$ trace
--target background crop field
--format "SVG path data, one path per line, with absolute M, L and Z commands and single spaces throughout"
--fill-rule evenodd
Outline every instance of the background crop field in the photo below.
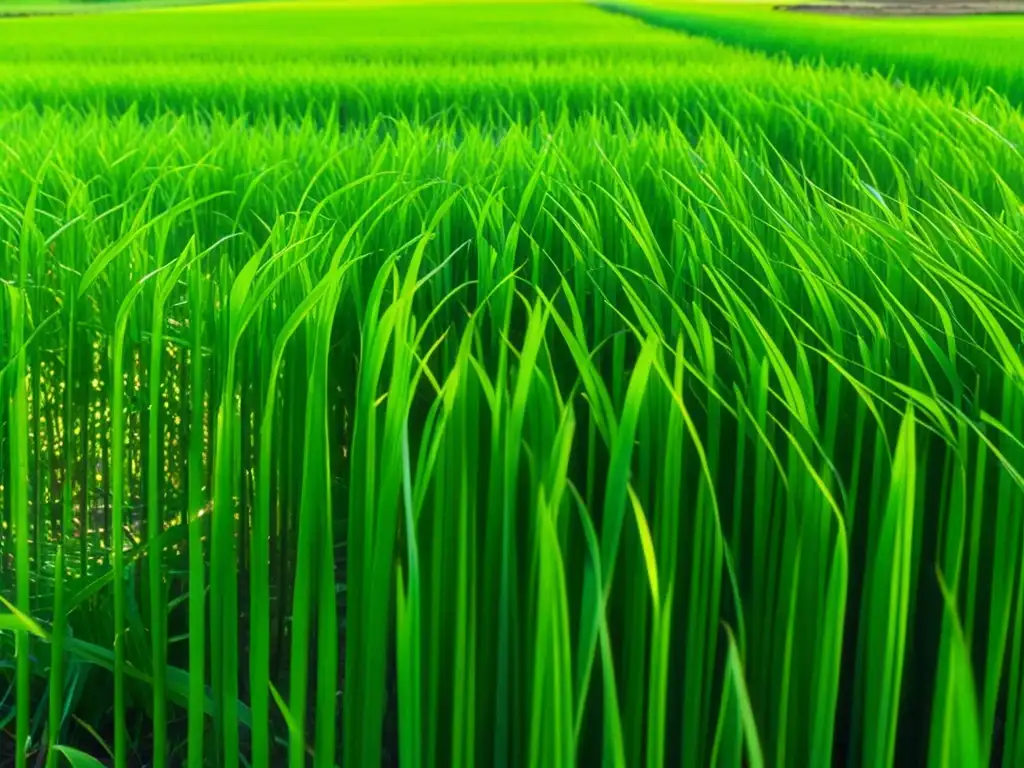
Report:
M 1024 125 L 1012 35 L 994 22 L 943 22 L 948 46 L 925 44 L 937 22 L 782 21 L 760 6 L 600 7 L 578 3 L 265 3 L 0 20 L 0 766 L 553 766 L 1022 766 L 1024 759 Z
M 980 15 L 933 18 L 862 18 L 851 16 L 776 11 L 771 4 L 743 5 L 656 0 L 622 5 L 654 24 L 708 37 L 740 47 L 797 60 L 880 72 L 900 81 L 924 87 L 940 84 L 958 96 L 991 87 L 1020 105 L 1024 99 L 1024 16 Z

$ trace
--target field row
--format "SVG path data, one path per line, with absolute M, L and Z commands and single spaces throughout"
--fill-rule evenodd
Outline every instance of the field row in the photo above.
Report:
M 996 92 L 1016 105 L 1021 98 L 1021 62 L 1011 34 L 975 25 L 959 57 L 939 38 L 910 46 L 899 27 L 885 26 L 886 35 L 843 34 L 835 19 L 811 19 L 797 14 L 771 15 L 762 10 L 710 6 L 634 7 L 626 15 L 571 2 L 558 4 L 340 5 L 317 3 L 230 5 L 124 14 L 16 19 L 0 24 L 0 106 L 97 110 L 115 114 L 133 109 L 145 117 L 168 113 L 232 116 L 316 117 L 325 123 L 367 122 L 381 115 L 425 121 L 459 111 L 482 123 L 624 111 L 631 119 L 660 117 L 664 111 L 681 121 L 708 110 L 717 122 L 749 123 L 761 118 L 741 110 L 755 100 L 801 112 L 821 98 L 852 105 L 899 104 L 900 77 L 917 85 L 932 103 L 952 103 L 946 93 L 952 88 L 958 107 L 973 112 Z M 802 65 L 767 58 L 760 50 L 775 53 L 784 50 Z M 686 37 L 679 30 L 692 31 L 709 37 Z M 883 73 L 866 78 L 859 68 Z M 821 58 L 839 67 L 818 67 Z
M 1024 22 L 1019 16 L 978 16 L 935 18 L 862 18 L 813 13 L 779 12 L 769 5 L 697 3 L 668 0 L 647 0 L 636 3 L 609 4 L 658 27 L 698 35 L 744 49 L 768 53 L 787 59 L 881 73 L 895 80 L 921 87 L 939 85 L 960 96 L 971 96 L 993 89 L 1020 105 L 1024 100 Z

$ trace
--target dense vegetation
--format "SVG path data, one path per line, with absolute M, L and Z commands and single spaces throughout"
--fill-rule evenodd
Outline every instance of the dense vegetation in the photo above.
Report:
M 653 24 L 715 39 L 746 49 L 760 51 L 790 59 L 889 74 L 895 83 L 906 82 L 920 87 L 939 83 L 959 98 L 991 87 L 1020 105 L 1024 102 L 1024 17 L 1009 15 L 983 15 L 960 17 L 877 18 L 802 12 L 779 13 L 772 5 L 741 5 L 726 3 L 698 3 L 675 0 L 646 0 L 635 3 L 604 2 L 602 6 L 639 16 Z
M 1024 115 L 965 63 L 959 86 L 897 87 L 884 75 L 772 59 L 578 4 L 344 6 L 308 3 L 0 22 L 0 598 L 0 764 L 153 766 L 746 765 L 1024 765 Z

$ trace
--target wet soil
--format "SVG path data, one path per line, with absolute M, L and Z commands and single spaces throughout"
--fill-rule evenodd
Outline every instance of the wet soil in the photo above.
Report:
M 797 4 L 776 6 L 775 10 L 795 12 L 872 17 L 920 17 L 1024 14 L 1024 2 L 969 2 L 936 0 L 931 2 L 844 3 L 838 4 Z

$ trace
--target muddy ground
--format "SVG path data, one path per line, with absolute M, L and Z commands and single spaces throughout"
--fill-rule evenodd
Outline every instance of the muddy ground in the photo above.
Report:
M 953 0 L 914 0 L 906 2 L 815 4 L 776 5 L 776 10 L 837 15 L 884 17 L 995 15 L 1024 14 L 1024 2 L 1007 2 L 998 0 L 976 2 Z

